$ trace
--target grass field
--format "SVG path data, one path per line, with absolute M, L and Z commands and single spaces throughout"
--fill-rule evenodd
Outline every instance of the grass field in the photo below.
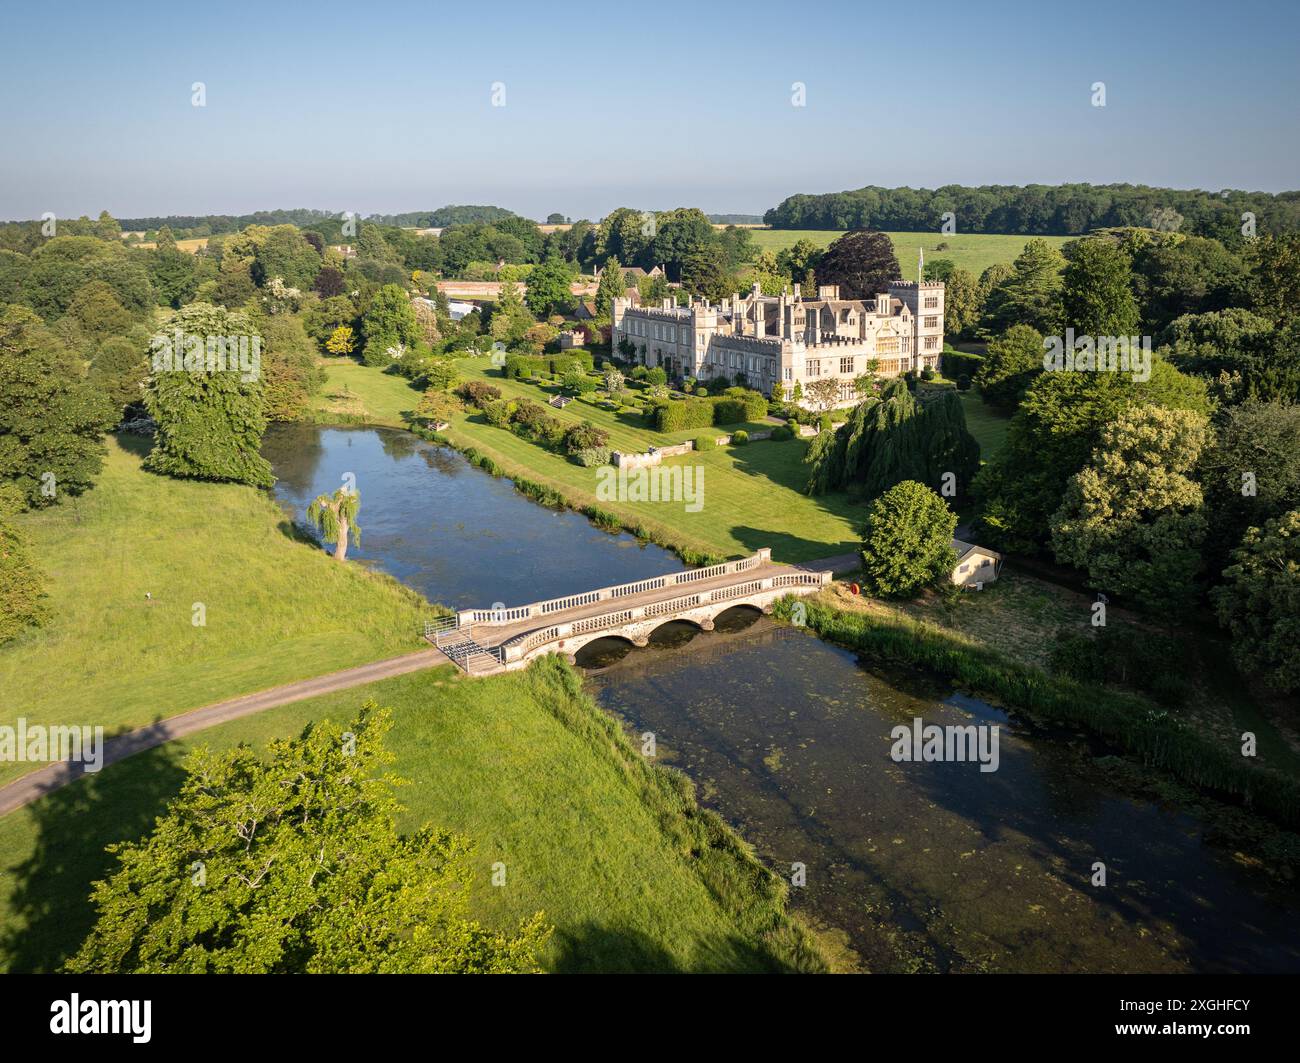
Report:
M 1031 237 L 993 234 L 953 234 L 893 232 L 885 234 L 891 238 L 904 278 L 915 280 L 919 249 L 924 248 L 927 263 L 941 258 L 951 260 L 959 268 L 965 269 L 977 276 L 989 266 L 999 262 L 1011 263 Z M 801 239 L 807 239 L 824 248 L 843 235 L 843 231 L 753 229 L 752 233 L 754 244 L 761 250 L 779 251 L 789 247 Z M 1048 236 L 1041 238 L 1058 247 L 1072 237 Z M 948 250 L 939 251 L 939 244 L 948 244 Z
M 345 722 L 367 696 L 395 709 L 388 745 L 398 756 L 392 770 L 412 783 L 399 791 L 406 830 L 430 823 L 466 834 L 476 843 L 475 863 L 481 872 L 472 889 L 472 913 L 487 925 L 507 927 L 541 909 L 556 930 L 544 959 L 550 970 L 768 970 L 778 963 L 763 941 L 775 930 L 781 956 L 801 937 L 786 924 L 779 900 L 755 895 L 755 882 L 766 880 L 728 831 L 702 842 L 693 799 L 646 792 L 647 771 L 623 741 L 612 741 L 606 716 L 586 698 L 575 695 L 577 677 L 553 659 L 529 671 L 475 681 L 458 679 L 450 666 L 267 711 L 130 758 L 0 820 L 0 967 L 17 971 L 57 969 L 90 927 L 89 886 L 114 866 L 103 846 L 142 835 L 180 785 L 182 752 L 197 743 L 217 750 L 296 733 L 314 718 Z M 506 863 L 506 886 L 490 886 L 491 864 Z
M 696 465 L 704 469 L 703 508 L 689 513 L 682 502 L 613 502 L 597 498 L 598 474 L 507 431 L 487 424 L 476 410 L 457 415 L 446 435 L 459 445 L 472 446 L 512 474 L 554 487 L 580 505 L 597 505 L 656 532 L 663 541 L 714 554 L 740 556 L 769 545 L 780 561 L 811 560 L 854 550 L 860 538 L 854 531 L 863 514 L 862 504 L 841 493 L 812 497 L 802 494 L 808 468 L 801 463 L 806 445 L 801 441 L 756 441 L 747 446 L 718 448 L 667 459 L 666 464 Z M 420 397 L 403 379 L 350 362 L 331 361 L 318 418 L 328 421 L 343 406 L 359 421 L 402 426 Z M 639 415 L 620 414 L 581 399 L 551 414 L 564 422 L 587 420 L 609 430 L 612 448 L 637 451 L 706 434 L 706 429 L 664 434 L 643 427 Z M 502 379 L 485 358 L 459 360 L 461 377 L 485 379 L 506 394 L 546 402 L 552 395 L 533 384 Z
M 264 493 L 245 486 L 167 479 L 141 470 L 144 443 L 135 437 L 108 438 L 109 455 L 98 485 L 85 495 L 21 518 L 49 580 L 53 618 L 46 626 L 0 649 L 0 687 L 6 695 L 0 722 L 101 724 L 109 731 L 143 725 L 207 703 L 421 648 L 416 628 L 429 609 L 420 597 L 394 580 L 352 564 L 340 566 L 318 549 L 295 539 L 284 515 Z M 30 764 L 2 763 L 0 783 L 24 774 Z M 206 609 L 205 626 L 193 625 L 196 602 Z

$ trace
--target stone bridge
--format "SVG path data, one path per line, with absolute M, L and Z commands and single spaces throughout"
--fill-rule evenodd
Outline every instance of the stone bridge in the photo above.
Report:
M 485 675 L 524 667 L 533 659 L 548 653 L 564 653 L 572 663 L 579 648 L 601 637 L 619 637 L 643 647 L 654 629 L 673 620 L 688 621 L 710 631 L 717 616 L 728 609 L 744 605 L 770 613 L 773 602 L 787 594 L 810 595 L 832 581 L 832 571 L 816 571 L 772 563 L 768 547 L 748 557 L 705 568 L 687 570 L 522 606 L 461 610 L 456 616 L 426 624 L 425 637 L 470 675 Z

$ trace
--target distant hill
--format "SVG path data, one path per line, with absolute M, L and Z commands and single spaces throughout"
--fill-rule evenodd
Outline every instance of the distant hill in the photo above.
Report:
M 708 219 L 712 224 L 731 225 L 757 225 L 763 223 L 763 219 L 760 215 L 742 214 L 707 214 Z
M 293 224 L 303 228 L 322 228 L 327 231 L 335 230 L 343 217 L 343 212 L 297 208 L 263 211 L 245 215 L 163 216 L 119 219 L 123 231 L 153 231 L 167 225 L 174 233 L 201 236 L 237 232 L 252 224 L 265 225 Z M 440 227 L 477 222 L 489 222 L 517 216 L 507 209 L 494 206 L 450 205 L 433 210 L 384 215 L 372 214 L 363 219 L 377 224 L 410 227 Z
M 1242 236 L 1243 213 L 1254 213 L 1257 233 L 1279 233 L 1300 230 L 1300 192 L 1264 192 L 1184 190 L 1125 184 L 1064 184 L 1013 186 L 945 186 L 935 190 L 870 186 L 851 191 L 813 195 L 795 194 L 765 213 L 764 220 L 774 228 L 839 230 L 868 228 L 886 231 L 939 232 L 947 212 L 953 213 L 956 233 L 1024 235 L 1080 235 L 1096 228 L 1118 226 L 1175 227 L 1181 232 L 1234 241 Z

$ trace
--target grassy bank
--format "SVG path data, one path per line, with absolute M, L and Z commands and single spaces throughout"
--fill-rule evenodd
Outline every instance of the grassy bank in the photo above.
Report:
M 731 971 L 824 969 L 816 943 L 785 915 L 785 885 L 755 861 L 747 846 L 713 813 L 699 809 L 689 780 L 640 757 L 615 721 L 581 692 L 579 676 L 555 657 L 522 672 L 469 682 L 447 667 L 267 711 L 127 759 L 0 820 L 0 955 L 7 970 L 53 969 L 78 945 L 90 924 L 89 887 L 111 867 L 103 845 L 143 834 L 179 786 L 183 750 L 201 743 L 217 749 L 294 733 L 316 718 L 346 719 L 367 696 L 395 709 L 389 745 L 398 756 L 392 770 L 412 783 L 400 790 L 406 830 L 429 822 L 464 833 L 476 842 L 477 877 L 471 898 L 474 915 L 488 925 L 506 926 L 540 909 L 557 929 L 543 962 L 553 971 Z M 506 886 L 491 886 L 491 865 L 506 863 Z
M 813 498 L 802 493 L 808 470 L 802 463 L 805 446 L 802 441 L 758 441 L 742 447 L 722 447 L 666 459 L 665 465 L 691 465 L 704 470 L 702 506 L 693 513 L 681 502 L 608 501 L 597 497 L 598 473 L 486 422 L 478 411 L 469 410 L 455 416 L 443 436 L 453 446 L 481 457 L 498 473 L 548 490 L 570 507 L 584 512 L 592 507 L 608 513 L 622 526 L 691 558 L 742 556 L 768 545 L 779 562 L 812 560 L 850 551 L 858 541 L 853 529 L 862 517 L 862 505 L 841 492 Z M 344 393 L 357 423 L 405 426 L 421 395 L 402 379 L 352 362 L 329 362 L 325 397 L 317 415 L 325 419 Z M 703 435 L 703 430 L 664 434 L 644 427 L 639 416 L 617 413 L 581 400 L 547 413 L 566 423 L 588 420 L 609 431 L 613 448 L 637 451 Z M 506 380 L 489 368 L 487 359 L 462 359 L 457 368 L 464 379 L 484 379 L 507 395 L 546 402 L 552 395 L 534 384 Z
M 30 723 L 102 725 L 109 731 L 140 726 L 204 704 L 421 648 L 417 627 L 430 609 L 419 595 L 386 576 L 353 564 L 339 565 L 314 546 L 298 540 L 285 516 L 265 493 L 244 486 L 169 479 L 142 471 L 141 460 L 147 444 L 134 436 L 108 439 L 109 455 L 98 485 L 87 494 L 21 518 L 40 563 L 49 576 L 52 618 L 47 625 L 0 649 L 0 687 L 6 695 L 0 722 L 11 724 L 21 715 Z M 28 764 L 2 763 L 0 782 L 7 782 L 29 770 Z
M 1249 764 L 1236 746 L 1212 740 L 1143 697 L 1050 675 L 977 643 L 966 642 L 937 627 L 895 615 L 840 610 L 820 598 L 806 601 L 808 626 L 824 638 L 879 660 L 926 669 L 944 676 L 967 690 L 1047 723 L 1080 726 L 1096 734 L 1147 765 L 1169 773 L 1175 779 L 1237 799 L 1287 827 L 1300 826 L 1300 779 Z

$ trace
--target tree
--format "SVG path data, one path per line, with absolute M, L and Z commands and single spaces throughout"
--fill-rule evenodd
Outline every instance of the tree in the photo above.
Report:
M 554 312 L 568 311 L 574 301 L 571 291 L 572 275 L 568 266 L 560 258 L 549 258 L 529 273 L 524 301 L 529 311 L 536 317 L 545 317 Z
M 1026 325 L 1013 325 L 998 339 L 989 342 L 985 359 L 975 377 L 975 382 L 984 400 L 990 404 L 1005 410 L 1012 410 L 1018 406 L 1030 384 L 1042 373 L 1044 352 L 1043 337 L 1036 329 Z
M 943 499 L 922 484 L 903 480 L 871 502 L 863 532 L 862 555 L 865 586 L 871 594 L 880 597 L 908 597 L 951 572 L 957 558 L 951 544 L 958 520 Z
M 360 545 L 360 529 L 356 519 L 360 504 L 359 492 L 342 486 L 331 495 L 321 494 L 308 506 L 307 519 L 322 535 L 326 542 L 332 542 L 336 545 L 333 554 L 334 559 L 341 562 L 345 560 L 350 535 L 354 545 Z
M 346 280 L 342 271 L 333 266 L 326 265 L 321 267 L 312 283 L 312 287 L 323 299 L 342 296 L 347 290 Z
M 1114 421 L 1125 407 L 1141 404 L 1192 410 L 1208 416 L 1210 406 L 1204 382 L 1180 373 L 1160 358 L 1154 358 L 1148 381 L 1138 382 L 1126 373 L 1062 371 L 1042 372 L 1028 388 L 1010 424 L 1006 442 L 975 478 L 975 493 L 982 504 L 978 521 L 984 535 L 1002 549 L 1036 553 L 1047 540 L 1051 515 L 1058 509 L 1070 479 L 1088 463 L 1104 427 Z
M 1190 607 L 1198 594 L 1196 582 L 1202 566 L 1201 548 L 1206 528 L 1201 487 L 1191 478 L 1208 435 L 1208 418 L 1197 412 L 1136 405 L 1122 411 L 1113 423 L 1104 426 L 1089 466 L 1074 476 L 1051 523 L 1052 544 L 1058 561 L 1084 570 L 1094 588 L 1129 597 L 1151 608 L 1174 609 Z
M 596 389 L 597 383 L 586 371 L 581 365 L 574 364 L 569 366 L 563 373 L 561 386 L 564 391 L 575 396 L 590 393 Z
M 28 506 L 49 506 L 66 494 L 76 495 L 91 488 L 102 467 L 104 452 L 101 434 L 118 422 L 120 411 L 86 379 L 81 362 L 56 339 L 31 310 L 17 305 L 0 309 L 0 481 L 16 484 Z
M 623 269 L 617 257 L 612 257 L 606 260 L 600 278 L 595 298 L 597 316 L 610 316 L 613 300 L 624 296 L 625 290 Z
M 855 486 L 870 498 L 905 480 L 915 480 L 941 490 L 951 484 L 964 492 L 979 467 L 979 446 L 966 427 L 963 408 L 956 392 L 948 388 L 920 403 L 902 380 L 897 378 L 887 383 L 878 397 L 870 396 L 853 408 L 839 431 L 819 433 L 803 459 L 812 469 L 805 489 L 810 495 Z
M 821 285 L 839 284 L 842 299 L 865 299 L 887 290 L 889 282 L 900 279 L 902 274 L 889 237 L 885 233 L 869 230 L 857 230 L 839 238 L 823 253 L 817 267 L 817 278 Z
M 267 318 L 257 327 L 263 338 L 262 365 L 266 416 L 272 421 L 293 421 L 301 419 L 306 413 L 311 399 L 324 382 L 324 373 L 318 365 L 315 347 L 298 316 L 275 315 Z
M 980 296 L 978 280 L 969 271 L 958 268 L 951 272 L 945 282 L 944 305 L 944 331 L 953 340 L 960 339 L 972 333 L 979 318 L 980 310 Z
M 25 536 L 13 518 L 24 506 L 23 494 L 15 484 L 0 484 L 0 645 L 12 640 L 27 629 L 40 626 L 49 616 L 44 575 L 34 561 Z
M 815 411 L 827 410 L 835 406 L 840 397 L 840 381 L 833 377 L 824 377 L 811 382 L 805 390 L 805 394 L 812 404 Z
M 719 244 L 708 244 L 698 248 L 682 263 L 681 282 L 687 291 L 716 303 L 735 291 L 735 279 L 728 266 L 725 253 Z
M 101 344 L 93 357 L 88 376 L 90 384 L 111 402 L 119 420 L 126 408 L 143 402 L 145 389 L 150 375 L 150 369 L 143 342 L 127 337 L 111 337 Z
M 355 348 L 355 340 L 353 330 L 350 326 L 340 325 L 333 330 L 325 344 L 326 350 L 333 355 L 343 356 L 350 355 Z
M 1082 240 L 1073 247 L 1063 275 L 1061 295 L 1064 325 L 1075 329 L 1078 334 L 1092 336 L 1129 336 L 1136 333 L 1139 321 L 1138 307 L 1132 291 L 1131 259 L 1123 249 L 1110 241 L 1095 238 Z
M 244 483 L 265 488 L 275 483 L 269 464 L 260 454 L 261 438 L 267 423 L 264 384 L 259 364 L 253 364 L 253 350 L 260 351 L 261 339 L 247 313 L 195 302 L 169 314 L 155 337 L 152 372 L 145 394 L 146 409 L 157 424 L 154 447 L 144 463 L 147 469 L 170 476 Z
M 1268 318 L 1280 327 L 1284 327 L 1300 316 L 1300 234 L 1293 232 L 1279 237 L 1268 235 L 1261 237 L 1251 245 L 1247 260 L 1251 270 L 1247 284 L 1256 312 Z
M 322 266 L 322 259 L 312 244 L 305 240 L 301 232 L 292 224 L 272 227 L 256 244 L 251 272 L 252 279 L 261 288 L 275 278 L 280 278 L 289 288 L 306 289 L 311 286 Z
M 1014 324 L 1026 324 L 1049 336 L 1061 332 L 1061 274 L 1065 263 L 1064 256 L 1045 240 L 1032 238 L 1013 262 L 1010 275 L 995 284 L 989 292 L 985 305 L 982 327 L 988 332 L 1003 333 Z
M 1300 689 L 1300 559 L 1300 509 L 1294 509 L 1246 532 L 1239 548 L 1232 553 L 1233 564 L 1224 571 L 1225 583 L 1212 593 L 1220 623 L 1230 631 L 1233 656 L 1244 675 L 1261 677 L 1273 688 L 1285 692 Z
M 385 284 L 376 293 L 363 318 L 362 329 L 364 338 L 363 363 L 369 366 L 389 366 L 393 360 L 392 352 L 415 346 L 419 339 L 419 326 L 409 298 L 402 288 L 394 284 Z
M 1205 497 L 1209 530 L 1205 549 L 1209 570 L 1217 575 L 1228 562 L 1231 551 L 1239 545 L 1248 526 L 1262 527 L 1268 520 L 1278 518 L 1300 502 L 1300 406 L 1251 400 L 1221 412 L 1217 434 L 1202 456 L 1199 473 Z
M 611 367 L 605 370 L 603 377 L 603 385 L 607 394 L 612 397 L 622 392 L 626 385 L 624 374 L 616 368 Z
M 145 839 L 111 845 L 117 867 L 94 887 L 95 925 L 67 967 L 71 972 L 301 973 L 416 973 L 533 972 L 548 933 L 540 912 L 507 932 L 490 930 L 468 918 L 469 892 L 477 871 L 468 839 L 426 826 L 406 836 L 398 832 L 397 779 L 384 771 L 394 757 L 383 746 L 392 715 L 369 701 L 345 727 L 313 722 L 298 739 L 273 739 L 264 755 L 246 744 L 217 754 L 202 749 L 188 756 L 183 786 Z

